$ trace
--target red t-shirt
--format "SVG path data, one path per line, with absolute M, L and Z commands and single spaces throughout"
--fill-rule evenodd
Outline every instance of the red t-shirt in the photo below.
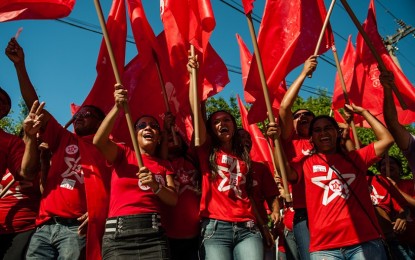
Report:
M 396 214 L 403 210 L 406 205 L 406 201 L 400 196 L 398 197 L 395 195 L 401 195 L 392 191 L 393 187 L 391 183 L 384 177 L 380 175 L 376 176 L 366 176 L 369 186 L 370 195 L 372 200 L 373 205 L 381 208 L 387 213 L 391 220 L 395 219 Z
M 209 149 L 208 145 L 204 145 L 197 150 L 200 163 L 200 167 L 202 174 L 202 193 L 200 207 L 200 217 L 211 218 L 231 222 L 243 222 L 255 219 L 252 209 L 250 201 L 247 195 L 245 185 L 246 181 L 247 167 L 245 162 L 236 156 L 226 153 L 220 150 L 216 152 L 216 162 L 218 166 L 218 171 L 214 179 L 212 179 L 212 173 L 209 164 Z
M 367 168 L 380 158 L 376 156 L 373 143 L 364 148 L 351 152 L 347 155 L 348 159 L 344 156 L 340 154 L 316 154 L 309 156 L 294 164 L 293 165 L 300 178 L 304 178 L 305 185 L 307 193 L 306 199 L 310 233 L 310 252 L 338 248 L 357 244 L 379 238 L 379 234 L 380 228 L 377 222 L 374 210 L 368 190 L 368 185 L 366 179 L 366 172 Z M 339 178 L 331 167 L 335 167 L 342 175 L 349 186 L 346 185 L 343 180 Z M 351 188 L 359 200 L 357 200 L 350 190 Z M 368 217 L 364 211 L 368 212 Z
M 9 189 L 6 193 L 3 198 L 0 199 L 0 234 L 7 234 L 27 231 L 35 228 L 35 221 L 39 208 L 40 197 L 39 182 L 37 181 L 27 181 L 24 180 L 20 181 L 16 181 Z M 8 172 L 1 180 L 1 187 L 4 187 L 14 179 L 11 173 Z
M 65 129 L 52 117 L 48 122 L 45 130 L 41 135 L 41 140 L 47 143 L 52 153 L 51 164 L 42 196 L 39 213 L 36 223 L 38 225 L 42 224 L 53 216 L 57 216 L 65 218 L 76 218 L 81 216 L 87 212 L 85 191 L 84 176 L 80 161 L 81 159 L 79 146 L 79 142 L 92 142 L 92 136 L 81 137 Z
M 111 183 L 110 204 L 108 217 L 124 216 L 127 215 L 153 213 L 161 213 L 161 201 L 149 186 L 140 184 L 141 182 L 136 175 L 139 171 L 137 159 L 134 150 L 123 144 L 118 144 L 118 152 L 117 157 L 113 164 L 114 168 L 112 174 Z M 171 167 L 167 161 L 154 157 L 143 154 L 142 155 L 143 164 L 154 174 L 156 181 L 165 186 L 167 184 L 166 179 L 166 175 L 172 175 Z
M 310 142 L 309 138 L 301 137 L 295 133 L 293 133 L 290 139 L 286 140 L 283 144 L 284 146 L 284 150 L 286 154 L 287 160 L 290 161 L 294 158 L 298 158 L 299 157 L 308 155 L 313 148 L 312 144 Z M 292 201 L 294 209 L 301 208 L 306 208 L 305 197 L 305 189 L 303 180 L 292 184 Z
M 268 221 L 266 208 L 264 206 L 264 202 L 268 199 L 272 199 L 279 195 L 278 187 L 267 165 L 263 163 L 252 161 L 252 171 L 251 171 L 253 178 L 253 196 L 259 213 L 263 220 Z
M 24 151 L 25 147 L 24 142 L 18 137 L 14 135 L 7 133 L 0 128 L 0 176 L 4 177 L 7 169 L 14 177 L 18 176 L 21 168 L 21 164 Z
M 173 238 L 192 238 L 198 236 L 200 229 L 199 207 L 200 205 L 200 192 L 198 189 L 198 174 L 200 174 L 192 162 L 183 157 L 179 157 L 171 161 L 173 171 L 175 175 L 174 178 L 176 190 L 178 194 L 178 201 L 175 207 L 171 207 L 167 206 L 167 215 L 165 219 L 165 224 L 167 236 Z

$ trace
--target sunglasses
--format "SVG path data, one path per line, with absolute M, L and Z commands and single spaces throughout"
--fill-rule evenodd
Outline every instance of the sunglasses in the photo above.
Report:
M 146 123 L 148 122 L 142 122 L 137 124 L 136 123 L 136 127 L 135 125 L 136 130 L 140 130 L 144 129 L 148 126 L 153 129 L 158 130 L 160 130 L 160 128 L 159 124 L 158 124 L 154 122 Z
M 76 119 L 89 118 L 98 118 L 98 117 L 89 111 L 85 111 L 83 112 L 79 112 L 74 115 L 75 120 Z
M 294 115 L 293 116 L 294 119 L 298 119 L 299 118 L 303 115 L 304 116 L 313 116 L 313 113 L 308 111 L 305 112 L 297 113 Z

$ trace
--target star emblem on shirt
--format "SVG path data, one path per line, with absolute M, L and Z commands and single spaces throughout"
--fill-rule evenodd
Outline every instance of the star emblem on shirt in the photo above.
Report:
M 324 189 L 324 192 L 322 202 L 323 205 L 326 206 L 338 196 L 342 198 L 347 200 L 349 196 L 349 190 L 348 186 L 354 181 L 356 177 L 354 173 L 350 173 L 342 174 L 343 179 L 348 183 L 344 183 L 342 179 L 338 179 L 336 173 L 330 167 L 326 176 L 320 176 L 311 178 L 312 183 Z
M 375 187 L 372 184 L 371 186 L 371 191 L 370 195 L 372 202 L 373 205 L 379 205 L 379 202 L 383 200 L 386 197 L 381 195 L 377 192 L 377 191 Z
M 241 173 L 240 168 L 239 161 L 235 159 L 230 162 L 230 164 L 228 167 L 222 166 L 218 166 L 218 174 L 222 179 L 218 187 L 218 191 L 224 192 L 229 190 L 233 190 L 235 194 L 238 198 L 242 198 L 242 191 L 239 186 L 243 184 L 247 181 L 246 180 L 245 176 Z M 226 173 L 228 173 L 229 177 L 226 176 Z

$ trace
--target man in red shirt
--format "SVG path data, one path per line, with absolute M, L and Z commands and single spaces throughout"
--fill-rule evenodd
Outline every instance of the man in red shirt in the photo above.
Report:
M 92 144 L 93 137 L 101 123 L 105 115 L 98 107 L 86 105 L 80 108 L 73 118 L 74 133 L 70 132 L 59 124 L 54 117 L 39 104 L 37 94 L 31 82 L 26 70 L 23 50 L 13 37 L 6 48 L 6 54 L 14 64 L 18 76 L 21 92 L 26 105 L 32 108 L 28 118 L 32 120 L 34 128 L 26 127 L 25 134 L 32 137 L 36 134 L 35 130 L 39 129 L 39 139 L 48 144 L 52 155 L 50 167 L 46 181 L 43 185 L 44 191 L 41 199 L 39 213 L 36 220 L 37 229 L 31 240 L 27 254 L 27 259 L 77 259 L 83 256 L 83 251 L 87 242 L 85 237 L 88 220 L 92 220 L 88 227 L 88 236 L 92 239 L 88 241 L 87 250 L 88 258 L 95 259 L 100 257 L 101 238 L 104 231 L 104 223 L 108 206 L 108 184 L 110 173 L 102 155 Z M 26 150 L 34 150 L 33 145 L 30 149 L 26 144 Z M 39 158 L 34 156 L 29 159 L 35 160 Z

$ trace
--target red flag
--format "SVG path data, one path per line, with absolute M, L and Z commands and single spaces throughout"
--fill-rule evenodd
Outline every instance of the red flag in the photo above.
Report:
M 258 47 L 261 53 L 264 72 L 267 81 L 269 92 L 277 102 L 277 107 L 279 107 L 279 102 L 282 98 L 285 90 L 280 88 L 280 84 L 287 74 L 306 60 L 309 56 L 313 54 L 326 16 L 326 9 L 322 0 L 301 0 L 287 1 L 267 0 L 258 36 Z M 250 123 L 262 121 L 266 118 L 266 109 L 256 61 L 254 57 L 251 67 L 245 89 L 248 92 L 256 99 L 248 114 L 248 119 Z M 318 54 L 323 53 L 329 49 L 333 42 L 333 36 L 329 25 L 324 35 Z M 254 111 L 260 112 L 253 115 Z
M 98 56 L 96 68 L 97 72 L 97 78 L 89 94 L 83 103 L 83 105 L 94 105 L 98 107 L 107 114 L 114 104 L 113 91 L 114 93 L 114 86 L 116 82 L 115 76 L 104 39 L 103 38 L 101 45 L 100 51 Z M 122 76 L 124 66 L 126 42 L 127 30 L 126 19 L 125 2 L 122 0 L 114 0 L 108 17 L 106 26 L 111 43 L 120 76 Z
M 166 33 L 166 38 L 169 43 L 175 43 L 182 42 L 189 43 L 195 46 L 199 51 L 203 53 L 207 46 L 210 35 L 215 27 L 216 24 L 211 5 L 210 0 L 190 0 L 186 1 L 168 0 L 160 1 L 161 9 L 161 15 Z M 186 48 L 186 53 L 189 48 Z
M 244 8 L 245 14 L 248 14 L 252 12 L 253 6 L 253 2 L 256 0 L 242 0 L 242 3 Z
M 357 40 L 357 63 L 355 71 L 357 81 L 358 89 L 350 93 L 350 97 L 351 101 L 367 109 L 380 120 L 384 123 L 383 114 L 383 89 L 379 80 L 380 71 L 376 60 L 365 43 L 362 36 L 358 33 Z M 407 124 L 415 122 L 415 88 L 396 65 L 388 53 L 377 30 L 376 15 L 373 0 L 370 3 L 367 18 L 363 25 L 363 27 L 388 70 L 394 73 L 395 79 L 395 83 L 405 102 L 408 106 L 408 110 L 403 110 L 396 98 L 395 99 L 399 121 L 403 124 Z
M 238 94 L 237 97 L 240 113 L 242 125 L 243 128 L 250 133 L 252 141 L 252 148 L 250 153 L 252 161 L 263 162 L 267 162 L 271 172 L 274 172 L 274 167 L 272 163 L 273 159 L 271 153 L 270 147 L 266 139 L 263 134 L 259 128 L 256 124 L 249 124 L 247 118 L 248 113 Z
M 346 46 L 342 60 L 340 64 L 346 88 L 346 92 L 349 93 L 351 89 L 352 84 L 354 77 L 354 72 L 356 60 L 356 52 L 351 41 L 351 35 L 350 35 Z M 342 85 L 339 78 L 338 73 L 336 73 L 334 86 L 334 90 L 332 102 L 332 109 L 336 109 L 343 108 L 345 103 L 345 99 L 343 91 Z
M 246 84 L 251 64 L 253 55 L 252 54 L 247 47 L 243 40 L 239 34 L 236 34 L 237 41 L 239 46 L 240 52 L 241 69 L 242 73 L 242 80 L 243 88 L 245 89 Z M 245 91 L 244 92 L 244 98 L 248 103 L 252 103 L 256 100 L 255 99 L 251 94 Z
M 71 12 L 75 4 L 75 0 L 2 0 L 0 4 L 0 22 L 10 21 L 14 20 L 33 19 L 53 19 L 60 18 L 68 16 Z
M 94 145 L 81 140 L 78 143 L 81 154 L 81 162 L 85 180 L 86 199 L 88 211 L 88 223 L 86 247 L 86 259 L 102 259 L 101 253 L 102 243 L 102 239 L 105 229 L 105 222 L 108 215 L 109 199 L 110 190 L 111 168 L 106 163 L 104 158 Z

